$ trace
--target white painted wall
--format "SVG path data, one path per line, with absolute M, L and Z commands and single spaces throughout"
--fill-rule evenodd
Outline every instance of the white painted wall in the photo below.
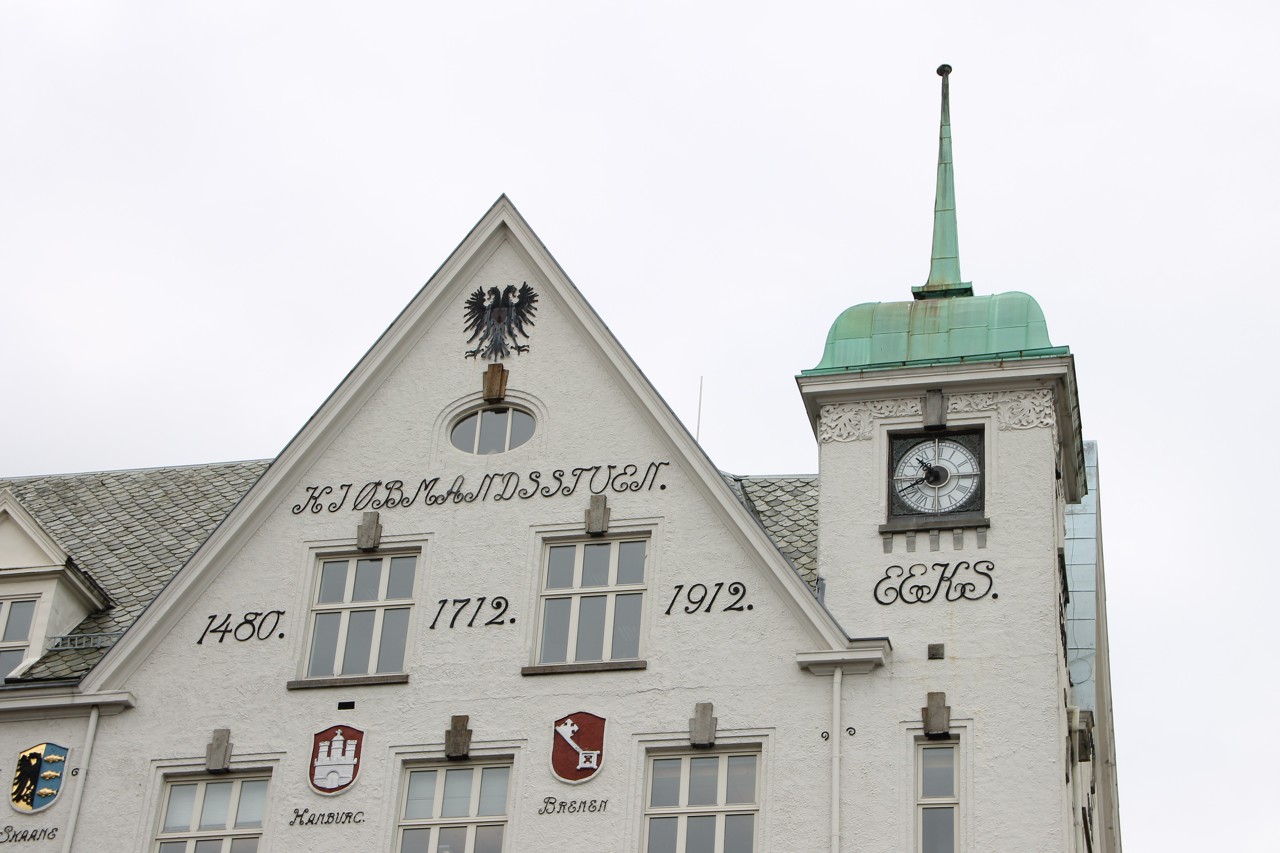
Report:
M 986 430 L 988 534 L 982 550 L 970 530 L 958 550 L 946 534 L 936 555 L 922 535 L 915 555 L 905 553 L 901 535 L 887 555 L 876 527 L 884 520 L 888 433 L 918 424 L 909 417 L 884 420 L 866 440 L 822 444 L 821 572 L 828 582 L 826 604 L 852 636 L 889 636 L 895 649 L 889 666 L 843 679 L 843 723 L 857 732 L 831 731 L 831 682 L 797 667 L 796 653 L 832 648 L 809 603 L 792 597 L 799 580 L 778 575 L 779 558 L 756 549 L 743 517 L 700 461 L 682 454 L 688 438 L 667 434 L 554 282 L 511 235 L 468 262 L 453 265 L 443 312 L 424 314 L 411 347 L 385 350 L 399 360 L 368 398 L 331 431 L 304 432 L 304 440 L 323 442 L 310 465 L 282 489 L 242 543 L 209 558 L 210 582 L 124 682 L 137 707 L 101 720 L 91 774 L 75 778 L 84 794 L 75 851 L 145 850 L 155 837 L 165 776 L 201 769 L 213 729 L 230 728 L 236 768 L 271 771 L 263 851 L 394 850 L 405 761 L 440 757 L 451 715 L 469 714 L 473 756 L 514 755 L 507 850 L 597 853 L 640 849 L 647 750 L 686 744 L 695 702 L 714 702 L 721 744 L 761 746 L 760 850 L 829 850 L 830 735 L 841 739 L 843 851 L 910 851 L 915 841 L 915 743 L 927 692 L 945 690 L 961 745 L 961 848 L 969 853 L 1069 850 L 1061 691 L 1065 683 L 1057 631 L 1056 554 L 1061 512 L 1054 482 L 1055 440 L 1052 427 L 1002 430 L 996 413 L 978 411 L 952 421 Z M 666 462 L 653 489 L 607 493 L 614 529 L 651 533 L 641 670 L 523 676 L 520 667 L 533 663 L 543 536 L 581 531 L 589 495 L 381 509 L 384 544 L 421 546 L 407 660 L 409 683 L 288 690 L 285 684 L 302 676 L 318 553 L 352 549 L 362 513 L 350 501 L 339 512 L 293 512 L 309 486 L 365 482 L 403 478 L 410 493 L 421 478 L 464 476 L 473 488 L 486 473 L 648 463 Z M 530 444 L 500 456 L 476 457 L 452 449 L 446 436 L 452 418 L 478 399 L 485 364 L 463 358 L 462 305 L 472 289 L 525 281 L 541 297 L 528 353 L 507 359 L 510 397 L 537 414 L 538 430 Z M 992 559 L 998 599 L 883 606 L 872 601 L 871 590 L 888 565 L 913 559 Z M 577 787 L 555 781 L 549 770 L 553 720 L 580 710 L 608 718 L 604 769 Z M 307 785 L 311 734 L 341 722 L 366 731 L 360 779 L 339 797 L 321 797 Z M 0 756 L 48 739 L 73 747 L 73 763 L 86 747 L 84 710 L 66 720 L 10 719 L 0 724 Z M 751 611 L 664 615 L 676 585 L 745 582 Z M 430 630 L 439 598 L 508 597 L 514 625 Z M 280 639 L 197 643 L 211 615 L 284 609 Z M 364 812 L 364 824 L 320 827 L 288 826 L 297 809 Z M 538 815 L 546 798 L 609 801 L 604 812 Z M 61 802 L 42 817 L 14 816 L 23 827 L 65 826 L 70 805 Z M 926 661 L 926 645 L 946 643 L 946 660 Z M 887 375 L 878 394 L 904 394 Z M 203 570 L 199 555 L 179 586 Z

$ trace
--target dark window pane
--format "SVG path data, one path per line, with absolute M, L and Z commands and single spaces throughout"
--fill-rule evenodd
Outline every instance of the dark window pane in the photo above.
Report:
M 390 572 L 386 597 L 390 599 L 411 598 L 413 594 L 414 579 L 416 566 L 416 556 L 393 557 L 390 562 Z
M 650 818 L 648 825 L 648 836 L 647 853 L 676 853 L 678 819 L 674 817 Z
M 397 608 L 384 611 L 382 630 L 378 654 L 377 673 L 403 672 L 409 615 L 409 608 Z
M 3 635 L 3 642 L 22 642 L 28 639 L 36 603 L 35 601 L 17 601 L 10 604 L 9 612 Z
M 639 594 L 616 595 L 611 655 L 611 659 L 637 658 L 639 654 L 639 635 L 643 595 Z
M 341 675 L 368 673 L 374 626 L 375 612 L 371 610 L 350 612 Z
M 508 415 L 508 409 L 492 409 L 481 412 L 481 421 L 480 432 L 477 450 L 478 454 L 487 454 L 500 453 L 506 450 Z
M 597 661 L 602 659 L 603 653 L 604 630 L 607 596 L 587 596 L 581 598 L 578 615 L 578 627 L 574 661 Z
M 379 599 L 382 565 L 382 559 L 362 559 L 357 562 L 355 579 L 351 599 L 353 601 L 373 601 Z
M 430 829 L 424 828 L 405 829 L 402 838 L 401 853 L 429 853 Z
M 733 756 L 728 759 L 727 786 L 726 803 L 754 803 L 756 798 L 755 792 L 756 756 L 752 755 Z
M 617 584 L 638 584 L 644 582 L 644 572 L 645 552 L 647 543 L 642 541 L 619 543 L 618 577 Z
M 746 814 L 726 815 L 723 853 L 753 853 L 754 847 L 754 815 Z
M 466 827 L 446 827 L 439 830 L 436 853 L 465 853 L 466 836 L 467 832 Z
M 193 784 L 181 784 L 170 787 L 163 828 L 164 832 L 182 832 L 189 831 L 192 827 L 193 812 L 197 786 Z
M 690 771 L 688 805 L 717 805 L 717 796 L 719 757 L 690 758 Z
M 566 663 L 571 603 L 571 599 L 547 599 L 544 604 L 541 651 L 540 663 Z
M 477 815 L 483 816 L 504 814 L 507 798 L 507 790 L 510 771 L 509 767 L 490 767 L 482 769 L 481 780 L 481 787 Z
M 445 771 L 445 781 L 441 813 L 441 817 L 465 817 L 470 816 L 470 801 L 473 773 L 473 768 L 457 768 Z
M 470 453 L 475 452 L 475 443 L 476 429 L 480 414 L 476 413 L 468 416 L 458 423 L 451 432 L 451 442 L 455 448 Z
M 584 563 L 581 583 L 581 587 L 597 587 L 609 585 L 609 562 L 612 545 L 608 543 L 597 543 L 584 545 Z
M 325 677 L 334 675 L 335 660 L 341 616 L 339 613 L 316 613 L 308 673 L 308 677 Z
M 221 853 L 222 847 L 222 840 L 217 840 L 207 839 L 197 841 L 194 849 L 194 853 Z
M 922 810 L 921 821 L 921 853 L 954 853 L 954 808 L 948 806 L 942 808 L 927 808 Z
M 0 651 L 0 677 L 6 676 L 10 673 L 20 664 L 23 659 L 25 654 L 25 650 L 10 649 L 8 650 Z
M 547 589 L 560 589 L 571 588 L 573 584 L 574 567 L 576 546 L 554 546 L 549 549 L 548 564 Z
M 235 828 L 261 828 L 268 780 L 262 779 L 242 782 L 237 809 L 235 824 Z
M 681 759 L 658 759 L 653 761 L 650 800 L 650 807 L 674 807 L 679 805 L 680 771 Z
M 331 603 L 339 603 L 345 601 L 345 588 L 348 565 L 348 561 L 341 561 L 325 562 L 322 567 L 321 583 L 317 601 L 322 604 Z
M 186 849 L 186 841 L 181 841 L 179 842 L 165 842 L 160 845 L 159 849 L 159 853 L 185 853 Z
M 922 753 L 922 797 L 954 797 L 954 747 L 941 747 L 939 748 L 923 748 Z
M 474 849 L 474 853 L 502 853 L 503 826 L 482 826 L 477 829 Z
M 690 816 L 687 820 L 685 853 L 715 853 L 715 832 L 716 816 Z
M 226 829 L 228 822 L 228 813 L 233 784 L 229 782 L 219 782 L 206 784 L 199 825 L 199 829 L 204 830 Z
M 232 841 L 231 849 L 230 853 L 258 853 L 259 838 L 240 838 Z
M 535 423 L 533 418 L 527 413 L 512 409 L 511 414 L 511 431 L 509 448 L 516 448 L 527 442 L 533 436 Z
M 437 773 L 436 769 L 427 771 L 414 771 L 410 773 L 409 786 L 405 808 L 405 819 L 429 819 L 433 817 L 433 805 Z M 423 844 L 425 849 L 426 842 L 424 837 Z

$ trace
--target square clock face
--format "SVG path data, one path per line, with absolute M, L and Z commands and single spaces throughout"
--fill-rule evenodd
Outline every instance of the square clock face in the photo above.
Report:
M 983 433 L 979 430 L 970 431 L 892 436 L 888 475 L 890 516 L 936 516 L 983 511 Z

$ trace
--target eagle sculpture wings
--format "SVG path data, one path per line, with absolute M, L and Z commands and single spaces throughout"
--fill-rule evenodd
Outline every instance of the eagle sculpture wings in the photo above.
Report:
M 517 336 L 529 337 L 526 327 L 532 328 L 538 295 L 526 282 L 518 287 L 512 283 L 501 290 L 497 287 L 479 288 L 467 298 L 464 309 L 465 331 L 471 333 L 468 344 L 477 343 L 476 347 L 465 352 L 465 357 L 497 360 L 509 356 L 513 349 L 517 354 L 529 351 L 529 346 L 518 343 Z

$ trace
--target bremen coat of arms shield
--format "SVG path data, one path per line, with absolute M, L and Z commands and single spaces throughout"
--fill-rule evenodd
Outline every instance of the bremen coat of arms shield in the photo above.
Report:
M 553 774 L 562 781 L 571 784 L 577 784 L 592 778 L 599 770 L 603 763 L 605 719 L 587 712 L 577 712 L 553 722 L 553 739 L 551 761 Z

